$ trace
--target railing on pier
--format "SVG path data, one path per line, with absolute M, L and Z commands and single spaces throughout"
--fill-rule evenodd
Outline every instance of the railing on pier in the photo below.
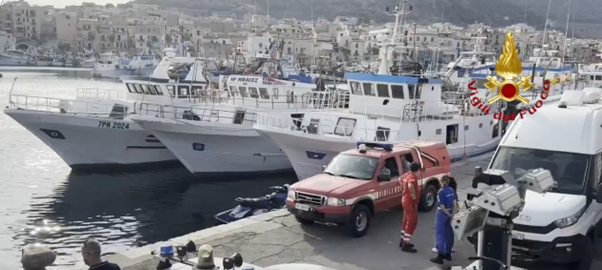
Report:
M 37 96 L 12 94 L 9 98 L 9 106 L 12 108 L 53 113 L 62 113 L 94 115 L 108 115 L 114 112 L 114 107 L 121 107 L 122 112 L 127 112 L 127 105 L 123 104 L 94 102 L 81 100 L 53 98 Z
M 106 99 L 123 100 L 127 100 L 127 93 L 122 90 L 107 89 L 89 88 L 80 88 L 76 89 L 77 97 L 88 98 Z
M 269 100 L 252 98 L 233 97 L 227 102 L 222 103 L 218 102 L 199 104 L 188 106 L 165 105 L 149 103 L 135 103 L 134 108 L 136 114 L 164 118 L 172 118 L 186 120 L 213 122 L 231 122 L 235 124 L 252 123 L 256 121 L 257 110 L 285 110 L 289 111 L 306 110 L 312 110 L 329 111 L 346 107 L 348 100 L 348 96 L 343 94 L 334 96 L 318 92 L 312 92 L 301 95 L 293 96 L 287 96 L 287 99 L 275 98 Z

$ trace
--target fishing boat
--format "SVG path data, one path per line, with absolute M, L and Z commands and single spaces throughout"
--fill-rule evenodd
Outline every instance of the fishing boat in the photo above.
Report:
M 24 66 L 31 65 L 33 64 L 32 59 L 26 52 L 17 49 L 13 46 L 4 52 L 0 54 L 0 66 Z
M 256 133 L 252 127 L 256 121 L 258 112 L 281 112 L 291 120 L 307 111 L 318 110 L 331 110 L 339 107 L 341 99 L 326 91 L 320 91 L 308 76 L 303 76 L 286 73 L 288 69 L 282 67 L 282 61 L 266 61 L 252 74 L 223 77 L 223 87 L 229 98 L 228 104 L 207 104 L 184 107 L 162 106 L 167 110 L 177 112 L 168 116 L 161 114 L 137 115 L 132 117 L 133 120 L 152 134 L 171 150 L 190 172 L 198 176 L 208 176 L 243 173 L 272 173 L 292 170 L 291 165 L 286 156 L 275 144 Z
M 93 76 L 104 78 L 113 78 L 117 79 L 123 76 L 128 76 L 132 75 L 149 77 L 155 69 L 160 60 L 155 55 L 145 51 L 141 54 L 134 55 L 132 59 L 128 59 L 111 52 L 106 52 L 101 54 L 97 57 L 93 67 Z
M 145 165 L 164 162 L 177 161 L 176 157 L 155 137 L 129 118 L 134 114 L 157 114 L 161 107 L 163 115 L 168 116 L 173 111 L 160 105 L 167 104 L 186 106 L 191 103 L 226 102 L 228 96 L 220 97 L 219 92 L 210 90 L 204 74 L 205 63 L 201 59 L 175 57 L 174 53 L 167 52 L 166 56 L 150 77 L 124 80 L 127 91 L 90 89 L 78 89 L 76 99 L 68 99 L 25 95 L 9 94 L 9 105 L 4 112 L 35 135 L 58 154 L 71 168 L 89 169 L 111 167 L 129 167 L 133 165 Z M 191 69 L 185 73 L 175 74 L 169 69 L 183 62 L 190 63 Z
M 318 174 L 338 153 L 353 148 L 358 141 L 379 142 L 394 142 L 413 140 L 434 140 L 446 143 L 452 162 L 493 151 L 498 145 L 504 128 L 503 121 L 494 118 L 495 112 L 499 112 L 505 107 L 505 103 L 495 103 L 490 114 L 469 105 L 474 98 L 485 104 L 491 91 L 482 86 L 483 74 L 473 73 L 466 77 L 467 83 L 460 88 L 466 94 L 457 99 L 451 99 L 442 92 L 442 80 L 423 76 L 420 72 L 391 75 L 388 63 L 392 59 L 396 38 L 394 34 L 387 43 L 381 36 L 381 63 L 378 74 L 354 73 L 346 73 L 345 77 L 351 90 L 348 110 L 342 110 L 326 112 L 305 112 L 293 121 L 288 114 L 279 112 L 260 113 L 254 126 L 255 131 L 276 144 L 287 156 L 300 180 Z M 550 89 L 548 101 L 558 100 L 562 89 Z M 476 96 L 470 96 L 469 81 L 480 80 L 470 84 L 470 88 L 475 88 Z M 523 93 L 524 97 L 539 97 L 533 93 Z M 396 16 L 404 15 L 402 9 Z M 402 1 L 405 7 L 408 1 Z

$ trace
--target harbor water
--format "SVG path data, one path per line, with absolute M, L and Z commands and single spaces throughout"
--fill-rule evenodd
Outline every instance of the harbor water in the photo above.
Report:
M 0 251 L 0 269 L 20 269 L 21 249 L 27 244 L 40 244 L 48 246 L 58 253 L 57 261 L 51 269 L 83 269 L 80 251 L 81 244 L 89 237 L 96 237 L 103 245 L 103 253 L 109 254 L 182 235 L 215 225 L 214 214 L 235 206 L 234 198 L 259 196 L 270 192 L 269 186 L 291 183 L 297 178 L 293 175 L 253 176 L 231 179 L 195 179 L 184 167 L 175 165 L 165 168 L 155 168 L 133 172 L 114 172 L 80 173 L 74 172 L 46 145 L 9 117 L 1 113 L 0 118 Z M 9 92 L 14 79 L 18 77 L 12 93 L 65 98 L 75 97 L 77 88 L 119 89 L 127 92 L 120 82 L 91 80 L 89 71 L 67 70 L 58 68 L 41 71 L 31 70 L 0 70 L 0 106 L 7 107 Z

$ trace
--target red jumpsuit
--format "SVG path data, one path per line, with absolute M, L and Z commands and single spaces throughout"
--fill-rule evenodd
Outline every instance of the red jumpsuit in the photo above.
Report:
M 417 209 L 419 198 L 419 190 L 417 178 L 413 173 L 409 173 L 404 176 L 402 183 L 402 205 L 404 210 L 404 214 L 402 222 L 401 235 L 402 238 L 405 243 L 409 243 L 416 228 L 417 224 Z M 416 193 L 416 199 L 412 199 L 411 194 L 409 187 L 410 184 L 412 184 Z

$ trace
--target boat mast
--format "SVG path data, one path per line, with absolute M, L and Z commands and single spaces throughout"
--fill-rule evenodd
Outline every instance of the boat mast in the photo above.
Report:
M 385 49 L 384 54 L 383 53 L 379 69 L 378 74 L 390 75 L 389 66 L 388 64 L 389 60 L 389 47 L 393 47 L 397 41 L 398 29 L 401 20 L 402 28 L 405 24 L 405 15 L 409 14 L 412 8 L 412 7 L 408 5 L 409 0 L 401 0 L 400 6 L 396 6 L 393 14 L 386 14 L 389 15 L 394 15 L 396 18 L 392 36 L 391 36 L 389 44 L 385 44 L 381 45 L 381 49 Z M 406 38 L 404 34 L 404 43 Z
M 569 24 L 571 17 L 570 18 L 571 11 L 570 9 L 572 5 L 572 0 L 569 0 L 569 10 L 567 13 L 567 17 L 565 29 L 565 38 L 563 48 L 562 56 L 561 61 L 562 65 L 560 66 L 564 67 L 565 58 L 567 43 L 568 32 L 569 28 Z
M 547 34 L 547 29 L 549 18 L 549 16 L 551 5 L 552 0 L 549 0 L 548 6 L 547 9 L 546 17 L 543 34 L 542 44 L 542 48 L 543 50 L 543 45 L 545 45 L 546 38 Z

